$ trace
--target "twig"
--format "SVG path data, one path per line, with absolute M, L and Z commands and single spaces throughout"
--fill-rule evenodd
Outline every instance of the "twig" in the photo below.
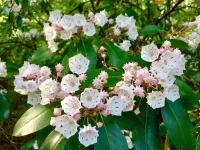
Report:
M 0 126 L 0 127 L 2 131 L 2 132 L 8 141 L 14 146 L 15 150 L 17 150 L 17 148 L 14 142 L 11 140 L 9 138 L 5 133 L 4 129 Z
M 167 16 L 171 14 L 176 8 L 177 7 L 179 7 L 177 6 L 185 0 L 179 0 L 172 8 L 171 10 L 170 10 L 159 19 L 157 21 L 155 24 L 156 25 L 160 23 L 163 19 L 167 18 Z

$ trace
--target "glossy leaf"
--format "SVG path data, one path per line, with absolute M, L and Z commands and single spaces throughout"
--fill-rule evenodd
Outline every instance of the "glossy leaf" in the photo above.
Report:
M 103 45 L 107 50 L 108 51 L 108 55 L 112 65 L 117 68 L 121 70 L 125 63 L 129 62 L 129 58 L 127 54 L 126 55 L 125 51 L 121 50 L 120 48 L 116 46 L 112 43 L 108 41 L 106 41 Z
M 194 78 L 194 80 L 200 82 L 200 72 L 196 74 Z
M 97 58 L 96 53 L 90 41 L 89 41 L 85 39 L 81 38 L 78 44 L 77 43 L 78 53 L 80 53 L 90 60 L 89 69 L 87 70 L 91 70 L 96 68 Z
M 30 63 L 33 63 L 38 64 L 46 60 L 51 59 L 51 58 L 53 55 L 53 53 L 48 49 L 47 45 L 44 46 L 35 51 L 30 59 L 29 58 Z
M 97 143 L 94 146 L 94 150 L 103 150 L 101 149 L 108 150 L 128 150 L 128 146 L 126 140 L 119 127 L 111 120 L 107 118 L 103 118 L 103 127 L 99 128 L 99 134 Z
M 158 26 L 154 25 L 148 25 L 144 27 L 139 33 L 142 35 L 152 35 L 157 34 L 160 30 Z
M 185 111 L 181 104 L 180 105 L 179 101 L 172 102 L 168 100 L 166 100 L 165 107 L 164 106 L 161 110 L 162 112 L 162 116 L 164 123 L 165 126 L 170 139 L 176 147 L 178 150 L 179 148 L 186 149 L 193 149 L 193 148 L 195 145 L 195 143 L 193 131 L 193 127 L 188 115 Z
M 159 140 L 158 142 L 159 134 L 159 128 L 157 118 L 156 110 L 154 110 L 147 104 L 143 102 L 141 108 L 140 107 L 141 111 L 140 109 L 141 113 L 138 116 L 142 122 L 142 125 L 140 125 L 135 128 L 132 129 L 134 129 L 133 134 L 133 140 L 134 148 L 137 150 L 145 149 L 148 150 L 158 150 L 159 148 Z
M 10 110 L 9 109 L 9 103 L 4 96 L 0 93 L 0 119 L 7 119 L 9 115 Z
M 34 144 L 35 140 L 32 140 L 22 146 L 20 149 L 21 150 L 31 150 Z
M 22 136 L 27 135 L 42 129 L 49 125 L 51 117 L 53 116 L 53 109 L 49 107 L 38 104 L 37 104 L 26 111 L 18 121 L 14 127 L 13 136 Z
M 27 8 L 28 10 L 29 4 L 29 0 L 22 0 L 22 4 L 21 2 L 22 6 L 22 8 L 26 10 Z

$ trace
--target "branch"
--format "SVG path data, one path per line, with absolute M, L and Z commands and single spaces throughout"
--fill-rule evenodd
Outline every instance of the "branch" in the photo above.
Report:
M 86 1 L 86 2 L 81 3 L 78 5 L 73 9 L 66 14 L 69 14 L 78 9 L 80 6 L 85 4 L 89 2 L 90 1 Z
M 144 12 L 144 10 L 138 6 L 132 3 L 127 1 L 126 3 L 126 1 L 122 1 L 122 3 L 126 4 L 130 4 L 129 5 L 134 7 L 141 11 L 142 12 Z
M 159 19 L 157 21 L 155 24 L 155 25 L 159 24 L 162 20 L 168 17 L 168 15 L 169 15 L 177 8 L 175 7 L 179 7 L 177 6 L 185 0 L 179 0 L 172 8 L 171 10 L 170 10 Z
M 28 48 L 32 48 L 31 49 L 36 47 L 30 46 L 22 42 L 18 41 L 11 41 L 9 42 L 0 42 L 0 44 L 10 44 L 15 43 L 16 44 L 17 43 L 22 45 Z
M 90 2 L 92 6 L 93 12 L 95 12 L 95 8 L 94 1 L 92 0 L 90 0 Z

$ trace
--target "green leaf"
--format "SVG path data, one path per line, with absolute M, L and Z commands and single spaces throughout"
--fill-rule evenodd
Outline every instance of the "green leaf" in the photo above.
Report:
M 103 150 L 101 149 L 108 150 L 128 150 L 128 146 L 126 140 L 119 127 L 111 120 L 107 118 L 102 118 L 103 120 L 103 128 L 102 126 L 99 130 L 99 134 L 97 142 L 94 146 L 94 150 Z
M 176 82 L 176 84 L 179 88 L 179 92 L 181 97 L 180 100 L 183 104 L 185 108 L 191 110 L 195 108 L 197 105 L 197 108 L 200 104 L 199 105 L 200 94 L 196 93 L 191 87 L 181 80 L 179 79 L 177 79 Z
M 27 135 L 42 129 L 49 125 L 50 124 L 50 120 L 53 115 L 53 109 L 50 107 L 45 106 L 38 104 L 36 105 L 35 105 L 26 111 L 18 121 L 14 127 L 13 136 L 22 136 Z
M 80 53 L 90 60 L 89 69 L 87 70 L 91 70 L 96 68 L 97 58 L 96 53 L 90 41 L 89 41 L 85 39 L 81 38 L 78 44 L 77 43 L 78 53 Z
M 29 60 L 30 63 L 40 64 L 42 62 L 46 60 L 51 59 L 51 58 L 53 55 L 53 54 L 47 47 L 47 45 L 46 45 L 42 47 L 38 49 L 38 50 L 34 52 L 32 56 Z
M 200 72 L 196 74 L 194 78 L 194 80 L 200 82 Z
M 62 135 L 58 132 L 54 130 L 53 130 L 46 139 L 42 145 L 40 149 L 41 150 L 63 150 L 65 149 L 65 145 L 67 141 L 67 139 Z
M 21 2 L 22 6 L 22 8 L 26 10 L 28 9 L 29 5 L 29 0 L 22 0 L 22 4 Z
M 37 143 L 39 146 L 42 142 L 43 144 L 46 138 L 51 132 L 55 127 L 53 127 L 49 125 L 49 126 L 46 127 L 41 130 L 39 130 L 36 134 Z
M 198 135 L 196 142 L 197 146 L 196 144 L 196 150 L 200 150 L 200 135 Z
M 194 130 L 191 122 L 188 115 L 187 114 L 182 106 L 179 102 L 179 101 L 172 102 L 168 100 L 166 100 L 165 107 L 164 107 L 161 109 L 163 121 L 166 128 L 168 134 L 171 140 L 177 149 L 185 149 L 192 150 L 195 145 L 194 135 L 192 135 L 192 133 Z
M 3 119 L 7 119 L 9 115 L 10 110 L 9 109 L 9 104 L 5 97 L 0 93 L 0 118 Z
M 144 150 L 142 149 L 151 150 L 158 150 L 159 148 L 159 140 L 158 142 L 159 136 L 159 128 L 157 118 L 156 110 L 153 110 L 149 105 L 144 102 L 143 102 L 140 109 L 141 113 L 138 116 L 142 122 L 142 125 L 137 126 L 133 132 L 133 140 L 134 148 L 137 150 Z
M 121 70 L 125 63 L 129 62 L 129 58 L 125 51 L 121 50 L 120 48 L 116 46 L 112 43 L 108 41 L 106 41 L 103 45 L 107 50 L 108 51 L 108 55 L 112 65 L 117 68 Z
M 32 140 L 22 146 L 20 149 L 21 150 L 31 150 L 34 144 L 35 140 Z
M 105 69 L 95 69 L 90 71 L 89 70 L 86 74 L 87 76 L 87 80 L 84 82 L 82 82 L 82 86 L 85 88 L 86 88 L 92 83 L 96 76 L 97 77 L 100 73 L 102 71 L 104 71 L 108 73 L 108 77 L 107 82 L 105 85 L 105 87 L 111 87 L 116 85 L 116 83 L 122 80 L 122 74 L 119 72 L 109 70 Z
M 21 28 L 22 24 L 22 19 L 19 15 L 16 20 L 16 24 L 18 28 Z
M 142 35 L 152 35 L 157 34 L 160 30 L 158 26 L 154 25 L 148 25 L 144 27 L 139 33 Z
M 123 111 L 122 116 L 118 117 L 120 116 L 110 116 L 110 117 L 120 128 L 120 129 L 132 131 L 136 126 L 141 125 L 141 121 L 139 119 L 135 114 L 133 111 L 128 111 L 130 112 L 124 112 Z

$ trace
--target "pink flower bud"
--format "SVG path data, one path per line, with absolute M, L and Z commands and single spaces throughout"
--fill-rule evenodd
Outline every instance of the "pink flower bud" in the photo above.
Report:
M 60 91 L 62 92 L 59 92 L 58 96 L 62 99 L 63 99 L 69 95 L 69 94 L 64 91 Z
M 126 26 L 122 29 L 127 30 L 130 28 L 127 26 Z
M 97 79 L 93 79 L 95 80 L 92 82 L 95 87 L 100 89 L 102 86 L 101 79 L 100 81 L 97 77 Z
M 61 115 L 61 109 L 59 108 L 54 108 L 54 115 L 59 116 Z
M 138 86 L 140 86 L 142 84 L 143 80 L 139 78 L 138 77 L 135 81 L 135 85 Z
M 90 18 L 94 18 L 94 13 L 91 11 L 89 11 L 88 16 Z
M 103 115 L 106 117 L 110 114 L 108 110 L 103 110 L 102 112 L 102 116 Z
M 56 126 L 56 118 L 55 117 L 51 117 L 50 124 L 52 126 Z
M 62 77 L 62 73 L 61 72 L 57 72 L 57 76 L 60 77 Z
M 108 93 L 104 91 L 102 91 L 101 90 L 100 95 L 101 100 L 105 100 L 108 96 Z
M 100 128 L 104 125 L 103 124 L 102 122 L 97 122 L 99 123 L 96 123 L 98 127 L 99 128 Z
M 55 102 L 55 99 L 54 98 L 50 98 L 51 103 L 52 102 Z
M 34 73 L 30 73 L 25 77 L 28 79 L 33 79 L 35 77 Z
M 79 113 L 77 113 L 73 115 L 73 118 L 76 120 L 80 120 L 81 118 L 81 114 Z
M 125 64 L 123 68 L 126 72 L 127 71 L 131 68 L 131 65 L 129 64 Z
M 62 65 L 62 63 L 61 65 L 60 63 L 56 65 L 55 68 L 57 72 L 61 72 L 64 68 Z
M 84 74 L 80 74 L 78 78 L 80 79 L 78 80 L 82 82 L 86 80 L 87 76 Z
M 115 30 L 114 28 L 114 35 L 119 36 L 121 33 L 120 29 L 116 28 Z
M 140 113 L 139 107 L 138 106 L 134 112 L 136 115 L 139 115 Z
M 99 111 L 100 110 L 101 110 L 105 108 L 105 104 L 102 102 L 100 102 L 97 107 Z
M 114 94 L 118 94 L 120 92 L 116 89 L 114 89 L 112 93 Z
M 111 26 L 114 22 L 114 20 L 113 19 L 109 19 L 109 21 L 108 21 Z
M 104 71 L 102 71 L 99 76 L 99 78 L 104 79 L 102 80 L 106 80 L 108 77 L 108 73 Z

